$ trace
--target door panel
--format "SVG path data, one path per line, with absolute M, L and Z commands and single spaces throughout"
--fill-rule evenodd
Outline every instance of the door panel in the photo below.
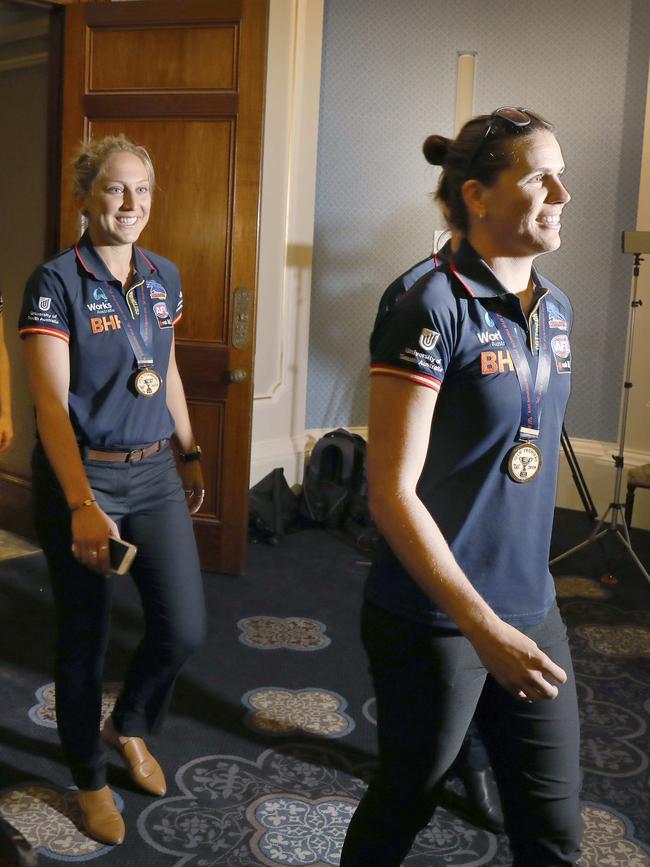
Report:
M 235 129 L 232 119 L 203 121 L 176 118 L 168 120 L 123 120 L 119 129 L 133 141 L 146 143 L 156 170 L 157 187 L 149 223 L 141 238 L 143 245 L 172 259 L 178 267 L 189 298 L 195 298 L 196 287 L 200 287 L 200 303 L 189 303 L 177 328 L 177 339 L 183 337 L 222 344 L 228 339 L 228 293 L 224 291 L 228 281 L 234 197 Z M 93 120 L 89 125 L 90 137 L 98 139 L 115 131 L 115 121 Z M 182 183 L 174 182 L 182 166 Z M 215 201 L 223 205 L 219 208 L 214 207 Z
M 245 564 L 252 397 L 252 373 L 262 121 L 268 0 L 136 0 L 128 3 L 89 3 L 67 8 L 64 95 L 63 167 L 68 166 L 79 141 L 122 132 L 151 151 L 158 181 L 149 224 L 141 238 L 141 244 L 173 260 L 180 269 L 185 301 L 184 314 L 176 330 L 177 355 L 196 438 L 203 450 L 207 498 L 195 522 L 203 568 L 241 574 Z M 75 242 L 79 225 L 68 173 L 62 171 L 61 244 Z
M 123 29 L 90 31 L 89 48 L 92 58 L 89 79 L 89 92 L 174 90 L 235 90 L 237 81 L 237 60 L 238 30 L 234 24 L 212 27 L 161 28 L 144 32 Z M 133 62 L 135 57 L 164 57 L 164 65 Z

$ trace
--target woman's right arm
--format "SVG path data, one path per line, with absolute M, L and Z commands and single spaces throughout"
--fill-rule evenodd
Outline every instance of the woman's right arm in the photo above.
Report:
M 452 619 L 471 642 L 484 665 L 500 684 L 515 696 L 531 701 L 556 697 L 556 684 L 566 681 L 566 674 L 523 633 L 501 620 L 477 592 L 461 569 L 436 523 L 418 496 L 416 490 L 426 457 L 437 394 L 435 390 L 404 378 L 380 375 L 371 377 L 369 414 L 368 469 L 370 508 L 377 525 L 401 563 L 429 597 Z
M 103 574 L 109 573 L 108 535 L 120 536 L 117 526 L 96 504 L 75 508 L 85 501 L 94 498 L 81 459 L 78 445 L 68 413 L 68 396 L 70 376 L 68 344 L 61 338 L 34 333 L 24 338 L 26 365 L 36 413 L 36 420 L 39 436 L 51 466 L 62 488 L 71 511 L 72 534 L 75 557 L 84 565 Z

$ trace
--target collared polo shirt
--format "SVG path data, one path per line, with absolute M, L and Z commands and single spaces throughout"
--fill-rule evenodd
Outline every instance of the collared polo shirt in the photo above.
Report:
M 120 282 L 109 271 L 86 233 L 76 246 L 66 249 L 37 268 L 27 281 L 19 324 L 20 335 L 45 334 L 69 343 L 70 372 L 69 403 L 70 420 L 81 445 L 118 450 L 135 448 L 172 435 L 175 426 L 166 404 L 166 382 L 174 325 L 180 319 L 183 301 L 178 268 L 166 258 L 134 246 L 134 279 L 126 295 Z M 119 294 L 122 309 L 130 318 L 138 335 L 143 296 L 151 325 L 153 365 L 164 381 L 153 397 L 138 396 L 133 387 L 133 377 L 138 366 L 118 310 L 111 296 L 111 290 Z
M 416 492 L 440 528 L 458 562 L 472 584 L 499 616 L 514 625 L 531 625 L 542 621 L 555 597 L 548 561 L 556 489 L 561 429 L 570 389 L 572 308 L 565 294 L 534 270 L 535 305 L 527 319 L 516 295 L 508 291 L 466 241 L 457 254 L 423 277 L 379 318 L 371 338 L 371 375 L 399 376 L 438 392 L 427 456 Z M 521 417 L 521 391 L 510 353 L 497 324 L 496 313 L 501 313 L 518 336 L 534 382 L 537 373 L 540 302 L 544 297 L 549 339 L 552 351 L 550 380 L 542 406 L 540 435 L 536 442 L 544 459 L 537 476 L 522 485 L 513 481 L 507 474 L 508 454 L 517 441 Z M 416 621 L 453 629 L 454 625 L 409 576 L 386 542 L 382 543 L 366 584 L 366 599 Z

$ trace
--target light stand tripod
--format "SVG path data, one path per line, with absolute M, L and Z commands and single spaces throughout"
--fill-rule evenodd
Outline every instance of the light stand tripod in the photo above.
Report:
M 597 520 L 598 514 L 594 504 L 571 443 L 568 434 L 563 424 L 561 434 L 561 445 L 577 491 L 588 519 L 593 523 Z
M 612 456 L 616 470 L 613 500 L 599 520 L 590 536 L 584 541 L 561 554 L 549 562 L 551 566 L 598 540 L 607 534 L 612 533 L 621 541 L 647 581 L 650 582 L 650 575 L 634 551 L 630 539 L 629 531 L 625 519 L 624 503 L 621 502 L 622 479 L 624 466 L 624 451 L 629 395 L 632 384 L 630 380 L 636 311 L 642 303 L 637 297 L 637 288 L 640 264 L 643 260 L 639 252 L 635 253 L 633 278 L 632 297 L 629 316 L 626 349 L 626 362 L 622 402 L 619 423 L 619 434 L 618 453 Z M 638 235 L 647 233 L 630 233 Z

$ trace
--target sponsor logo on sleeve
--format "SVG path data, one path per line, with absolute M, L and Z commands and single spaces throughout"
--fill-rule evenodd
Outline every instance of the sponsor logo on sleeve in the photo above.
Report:
M 422 349 L 428 352 L 432 350 L 435 346 L 440 337 L 440 333 L 424 327 L 421 331 L 419 338 L 419 344 Z
M 51 306 L 51 297 L 41 296 L 39 298 L 38 307 L 40 311 L 45 312 L 49 311 Z
M 399 357 L 400 361 L 413 365 L 427 372 L 435 372 L 440 374 L 444 373 L 443 369 L 442 360 L 437 356 L 433 356 L 410 347 L 403 349 Z
M 553 337 L 551 341 L 551 346 L 555 360 L 556 366 L 558 373 L 565 373 L 571 371 L 571 350 L 568 336 L 564 333 Z
M 550 329 L 565 331 L 568 329 L 567 319 L 557 306 L 553 302 L 547 301 L 548 324 Z
M 153 300 L 159 300 L 164 301 L 167 297 L 167 291 L 160 283 L 154 280 L 146 280 L 146 286 L 149 291 L 150 298 Z
M 164 301 L 159 301 L 153 305 L 153 310 L 160 328 L 165 328 L 172 327 L 173 321 L 166 304 Z

